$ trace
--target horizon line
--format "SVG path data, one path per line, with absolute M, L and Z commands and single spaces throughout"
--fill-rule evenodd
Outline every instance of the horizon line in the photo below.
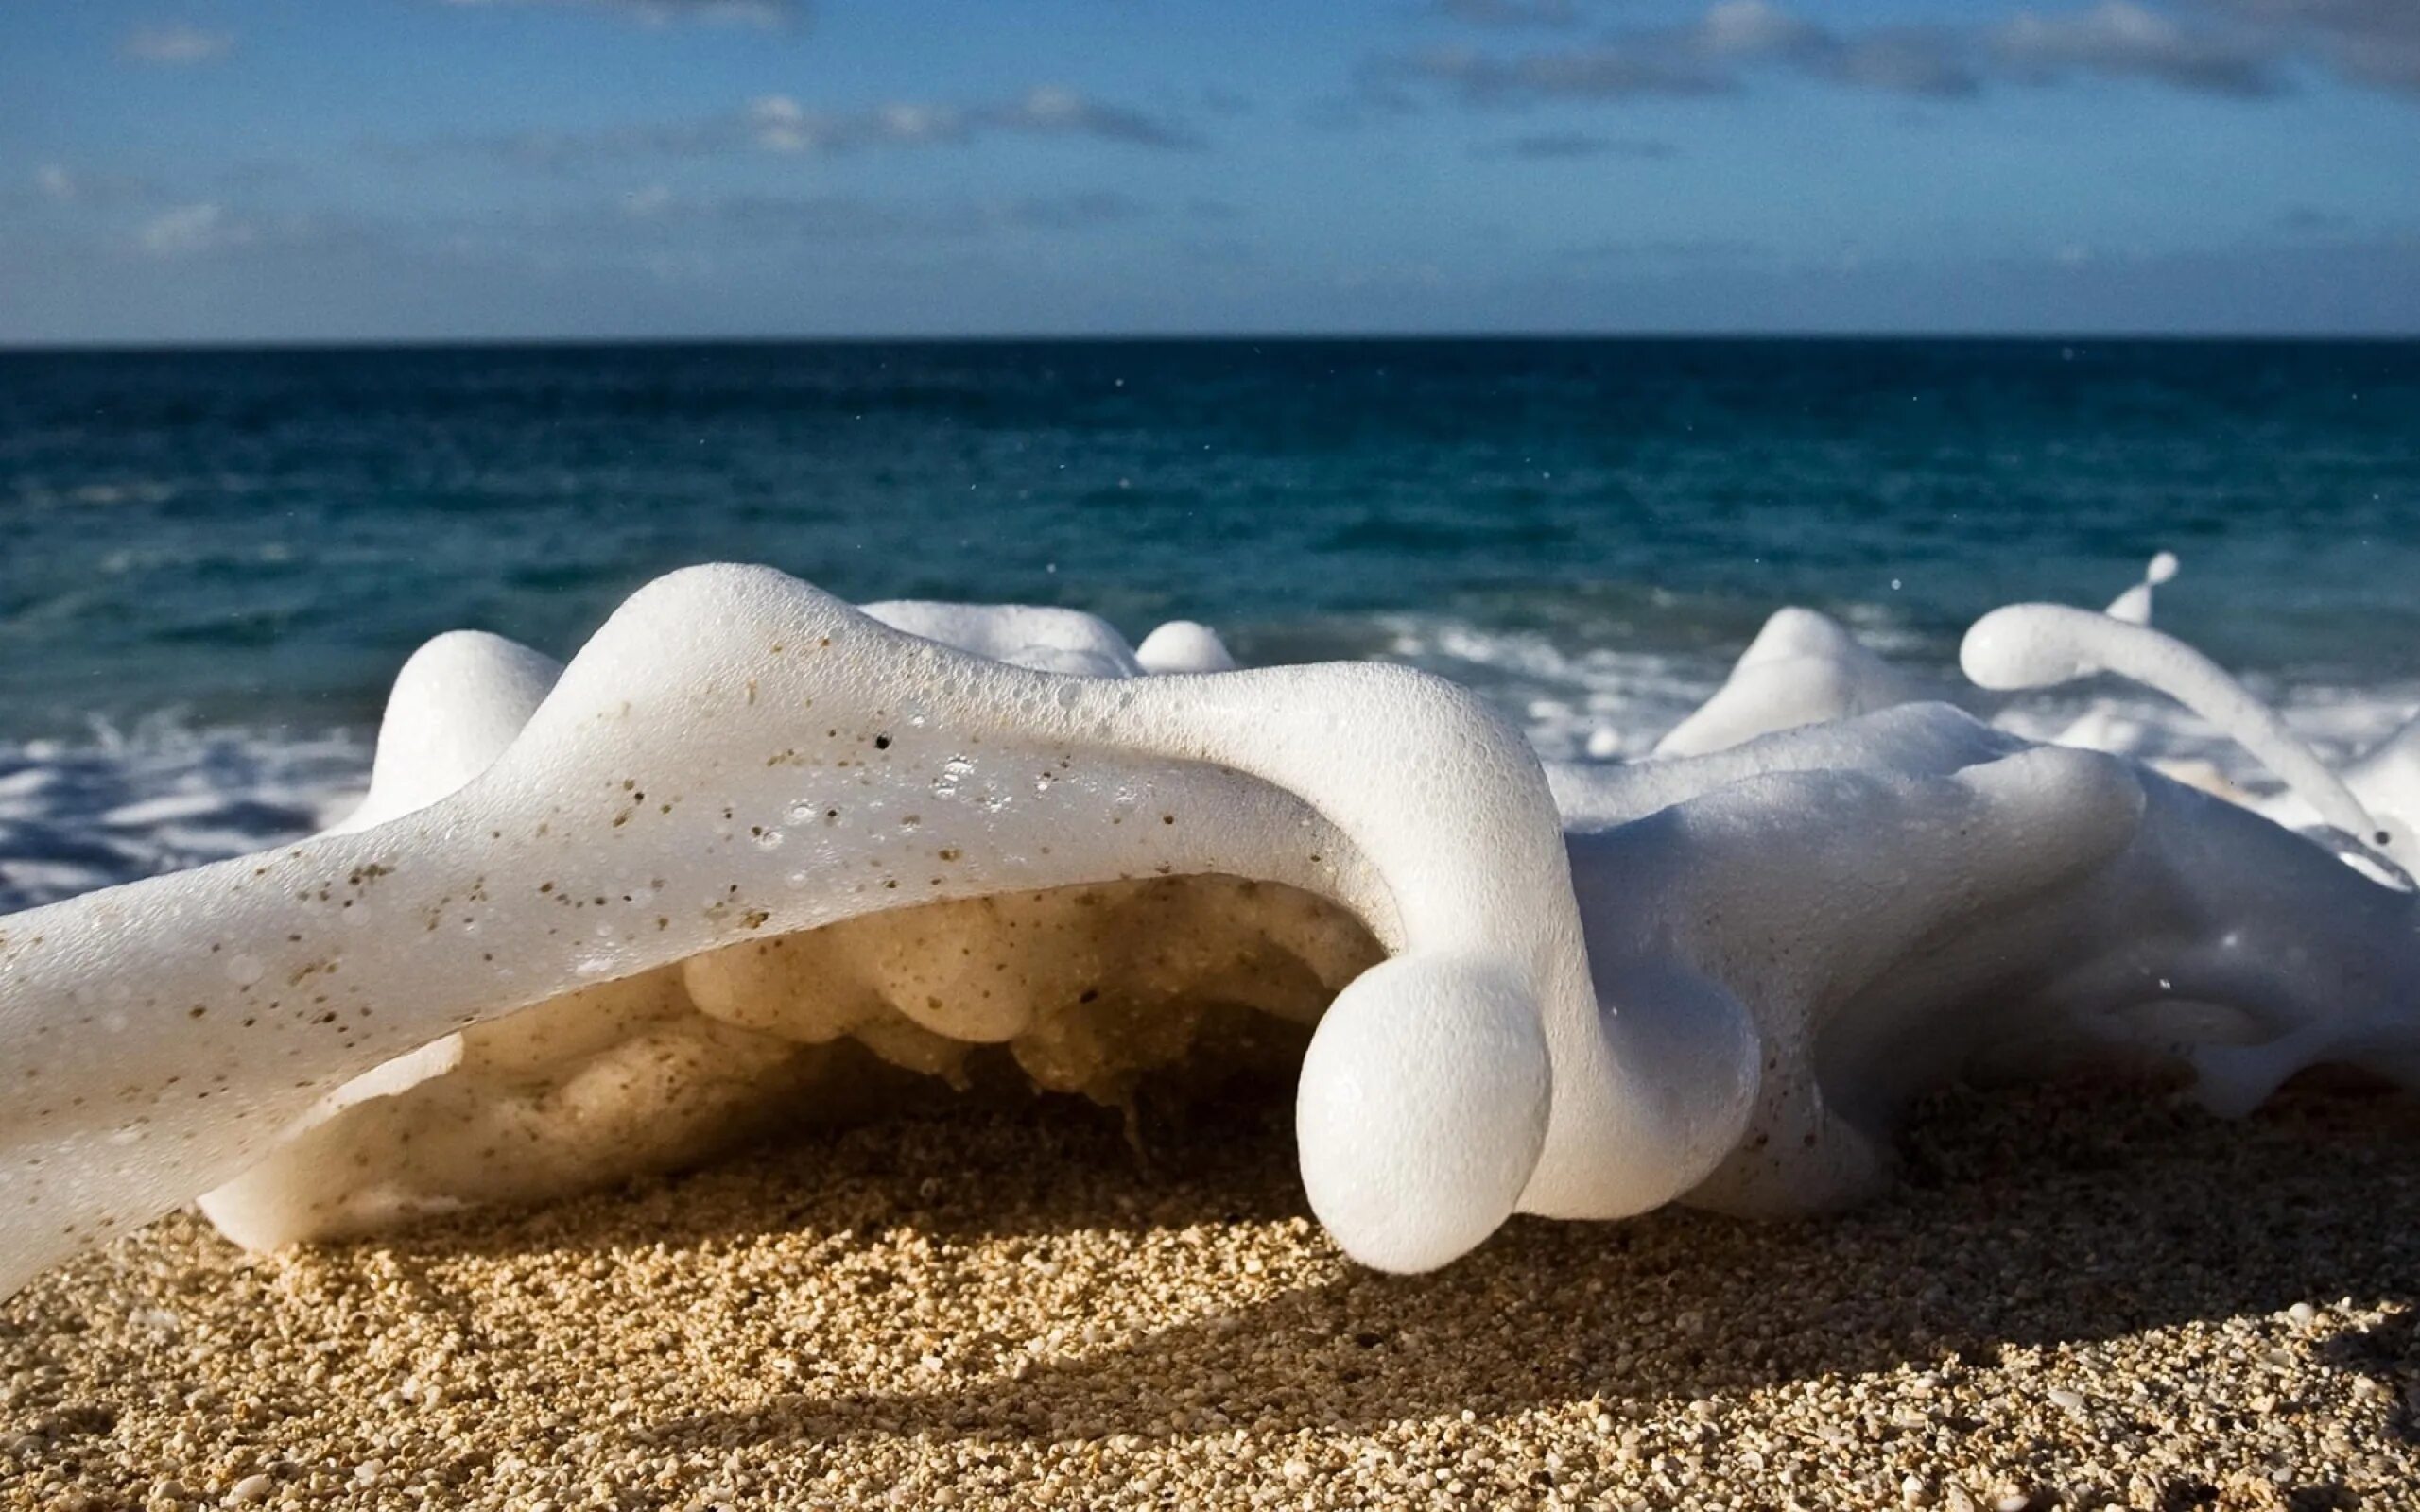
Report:
M 1441 331 L 1431 332 L 1183 332 L 748 335 L 458 335 L 20 341 L 0 339 L 0 357 L 29 355 L 115 355 L 393 351 L 667 348 L 1151 345 L 1551 343 L 1634 342 L 1642 344 L 1802 343 L 1807 344 L 1973 343 L 2055 345 L 2088 343 L 2151 345 L 2286 344 L 2420 344 L 2420 328 L 2406 331 L 2361 332 L 2092 330 L 2058 332 L 1981 329 L 1926 331 L 1733 331 L 1636 330 L 1548 332 Z

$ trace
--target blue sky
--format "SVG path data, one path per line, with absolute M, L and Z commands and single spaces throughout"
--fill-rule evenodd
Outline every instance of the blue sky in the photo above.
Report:
M 1324 6 L 1133 0 L 19 0 L 0 9 L 0 343 L 605 336 L 1472 331 L 2420 333 L 2420 0 L 1339 0 Z

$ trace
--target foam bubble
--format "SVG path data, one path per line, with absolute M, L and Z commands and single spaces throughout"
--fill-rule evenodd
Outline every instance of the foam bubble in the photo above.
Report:
M 1804 1211 L 1861 1196 L 1889 1175 L 1889 1122 L 1913 1091 L 1962 1067 L 2094 1052 L 2181 1061 L 2217 1108 L 2239 1110 L 2302 1064 L 2342 1058 L 2420 1082 L 2420 905 L 2264 816 L 2111 754 L 2034 743 L 1945 704 L 1820 615 L 1777 614 L 1677 754 L 1551 767 L 1471 692 L 1408 668 L 1359 663 L 1158 677 L 1101 622 L 1058 610 L 893 604 L 870 616 L 770 571 L 719 566 L 677 574 L 637 593 L 566 666 L 493 637 L 442 637 L 405 665 L 360 809 L 320 836 L 0 918 L 0 1057 L 31 1089 L 0 1109 L 0 1285 L 197 1194 L 228 1233 L 253 1244 L 373 1228 L 473 1202 L 530 1199 L 699 1159 L 792 1108 L 849 1108 L 917 1077 L 960 1085 L 989 1045 L 1041 1085 L 1116 1101 L 1148 1071 L 1308 1039 L 1296 1100 L 1306 1191 L 1349 1254 L 1400 1270 L 1445 1263 L 1516 1211 L 1611 1219 L 1680 1198 L 1743 1212 Z M 1979 625 L 1972 667 L 2001 684 L 2114 665 L 2175 690 L 2273 758 L 2278 747 L 2216 669 L 2119 618 L 2029 607 Z M 2420 735 L 2406 728 L 2339 787 L 2385 813 L 2420 789 Z M 1468 643 L 1530 678 L 1627 676 L 1637 664 L 1523 641 Z M 122 825 L 186 826 L 219 810 L 174 789 L 111 795 Z M 41 805 L 62 777 L 0 772 L 0 802 Z M 1533 719 L 1576 722 L 1588 696 L 1529 696 Z

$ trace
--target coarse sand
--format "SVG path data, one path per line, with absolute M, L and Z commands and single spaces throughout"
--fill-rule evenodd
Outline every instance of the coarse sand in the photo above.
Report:
M 1761 1226 L 1673 1210 L 1615 1226 L 1518 1220 L 1474 1256 L 1433 1277 L 1388 1278 L 1346 1263 L 1305 1215 L 1282 1101 L 1146 1123 L 1139 1160 L 1112 1114 L 1067 1099 L 802 1134 L 701 1172 L 539 1210 L 485 1213 L 370 1242 L 246 1258 L 182 1213 L 43 1278 L 0 1308 L 0 1505 L 14 1508 L 785 1508 L 869 1506 L 2420 1507 L 2420 1102 L 2362 1088 L 2298 1087 L 2245 1124 L 2216 1123 L 2165 1086 L 2105 1085 L 1937 1099 L 1908 1138 L 1909 1181 L 1885 1201 L 1824 1221 Z

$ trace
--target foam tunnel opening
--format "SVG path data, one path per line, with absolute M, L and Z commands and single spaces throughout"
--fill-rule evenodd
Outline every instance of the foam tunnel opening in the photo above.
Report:
M 365 1233 L 471 1206 L 540 1202 L 710 1161 L 757 1137 L 948 1105 L 960 1095 L 1027 1088 L 1129 1110 L 1145 1079 L 1183 1096 L 1289 1086 L 1317 1021 L 1344 986 L 1385 956 L 1374 935 L 1344 908 L 1300 888 L 1223 873 L 1090 883 L 908 906 L 713 950 L 612 983 L 591 986 L 468 1028 L 372 1071 L 329 1096 L 263 1160 L 201 1200 L 222 1233 L 252 1249 Z

